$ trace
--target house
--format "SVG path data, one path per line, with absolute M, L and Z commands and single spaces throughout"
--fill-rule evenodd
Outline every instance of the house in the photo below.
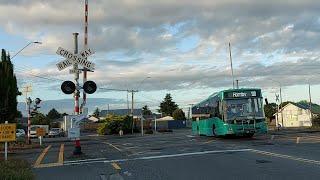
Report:
M 283 127 L 308 127 L 312 126 L 311 114 L 308 105 L 299 104 L 295 103 L 289 103 L 286 105 L 280 110 L 276 113 L 275 112 L 276 124 L 280 124 Z M 312 108 L 312 114 L 314 115 L 318 115 L 319 113 Z M 282 120 L 282 116 L 283 114 L 283 118 Z

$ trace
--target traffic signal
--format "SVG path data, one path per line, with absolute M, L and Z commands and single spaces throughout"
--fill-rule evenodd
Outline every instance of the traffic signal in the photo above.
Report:
M 40 104 L 42 100 L 39 98 L 37 98 L 34 100 L 35 104 L 31 112 L 30 113 L 31 118 L 32 118 L 36 115 L 38 114 L 38 110 L 36 110 L 40 108 L 40 106 L 37 106 Z M 30 100 L 32 103 L 31 99 Z
M 64 81 L 61 86 L 61 91 L 62 89 L 63 93 L 68 94 L 72 94 L 76 89 L 76 88 L 75 84 L 71 81 Z
M 35 101 L 36 105 L 39 105 L 42 100 L 40 98 L 36 98 Z
M 83 86 L 83 90 L 88 94 L 92 94 L 96 91 L 97 87 L 95 82 L 91 81 L 86 81 Z

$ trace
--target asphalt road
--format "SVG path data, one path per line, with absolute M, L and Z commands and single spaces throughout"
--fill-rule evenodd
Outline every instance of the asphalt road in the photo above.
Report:
M 191 136 L 190 130 L 179 130 L 168 134 L 147 135 L 142 137 L 138 135 L 121 137 L 117 136 L 85 136 L 81 142 L 82 146 L 83 155 L 76 157 L 71 154 L 74 148 L 73 142 L 67 141 L 63 139 L 57 139 L 47 140 L 44 147 L 40 150 L 35 150 L 32 152 L 17 154 L 17 157 L 25 157 L 34 164 L 34 171 L 38 179 L 43 179 L 47 180 L 56 179 L 67 180 L 94 179 L 98 180 L 111 179 L 126 179 L 130 180 L 137 179 L 142 180 L 159 179 L 186 179 L 190 180 L 221 179 L 288 179 L 292 180 L 313 179 L 320 179 L 320 133 L 304 134 L 291 133 L 273 136 L 269 135 L 257 136 L 253 138 L 236 138 L 229 139 L 198 136 Z M 298 144 L 296 139 L 299 135 L 299 139 Z

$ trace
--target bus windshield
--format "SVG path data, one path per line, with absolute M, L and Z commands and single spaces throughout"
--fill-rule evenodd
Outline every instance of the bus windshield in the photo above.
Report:
M 241 119 L 248 118 L 246 119 L 259 118 L 263 118 L 263 112 L 262 99 L 260 98 L 248 98 L 244 99 L 230 99 L 226 100 L 226 107 L 227 115 L 226 119 L 231 120 L 237 119 Z

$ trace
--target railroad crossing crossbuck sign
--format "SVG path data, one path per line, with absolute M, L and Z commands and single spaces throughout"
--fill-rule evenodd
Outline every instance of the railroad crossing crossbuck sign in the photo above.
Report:
M 90 70 L 94 70 L 95 66 L 95 64 L 85 59 L 86 58 L 91 55 L 95 52 L 91 49 L 90 48 L 83 51 L 78 54 L 75 54 L 61 47 L 60 46 L 56 52 L 56 54 L 60 55 L 66 58 L 66 59 L 56 64 L 59 70 L 60 71 L 76 63 Z M 75 73 L 74 71 L 70 71 L 70 73 Z

